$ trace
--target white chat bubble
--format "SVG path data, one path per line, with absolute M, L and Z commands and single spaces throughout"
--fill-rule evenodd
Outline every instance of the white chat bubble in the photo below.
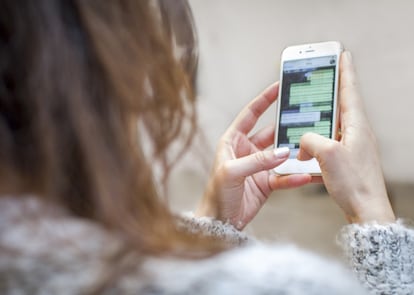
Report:
M 290 124 L 307 123 L 315 122 L 320 121 L 321 112 L 307 112 L 299 113 L 301 112 L 296 112 L 294 113 L 282 113 L 281 118 L 281 124 L 284 125 Z

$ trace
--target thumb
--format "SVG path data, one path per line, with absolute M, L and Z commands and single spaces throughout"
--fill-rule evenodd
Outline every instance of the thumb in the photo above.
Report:
M 300 146 L 299 152 L 296 159 L 303 161 L 308 160 L 312 158 L 316 158 L 320 162 L 320 156 L 336 144 L 337 142 L 318 134 L 314 133 L 306 133 L 301 137 Z
M 262 171 L 267 170 L 274 168 L 284 162 L 288 157 L 290 152 L 288 148 L 284 147 L 273 150 L 260 151 L 247 156 L 231 160 L 226 163 L 227 176 L 236 178 L 239 177 L 246 177 Z

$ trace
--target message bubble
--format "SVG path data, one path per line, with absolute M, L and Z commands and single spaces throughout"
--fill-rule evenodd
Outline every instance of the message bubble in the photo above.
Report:
M 328 102 L 332 100 L 333 94 L 334 73 L 333 69 L 329 69 L 325 70 L 318 70 L 311 72 L 307 73 L 307 81 L 303 82 L 293 83 L 290 86 L 290 92 L 289 105 L 296 105 L 305 103 Z
M 316 106 L 310 105 L 312 106 L 308 106 L 304 104 L 300 106 L 300 112 L 308 112 L 321 111 L 319 112 L 326 111 L 331 111 L 332 109 L 332 105 L 330 104 L 328 104 Z
M 330 126 L 326 127 L 302 127 L 292 128 L 288 128 L 287 133 L 287 135 L 288 137 L 299 136 L 299 137 L 308 132 L 312 132 L 317 133 L 324 136 L 328 137 L 330 133 Z
M 321 113 L 322 112 L 304 112 L 306 113 L 295 112 L 293 113 L 291 112 L 287 113 L 282 113 L 281 118 L 281 124 L 284 125 L 293 124 L 304 123 L 308 123 L 320 121 Z

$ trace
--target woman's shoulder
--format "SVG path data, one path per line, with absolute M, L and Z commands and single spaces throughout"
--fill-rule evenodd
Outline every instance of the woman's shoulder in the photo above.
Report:
M 30 196 L 23 197 L 0 197 L 0 241 L 3 247 L 9 247 L 33 254 L 40 254 L 48 248 L 48 254 L 53 250 L 76 248 L 79 253 L 95 252 L 103 243 L 114 239 L 100 226 L 87 220 L 71 216 L 60 207 L 51 205 Z M 110 248 L 111 244 L 106 244 L 105 248 Z M 55 246 L 58 248 L 51 248 Z
M 104 259 L 108 255 L 119 246 L 119 242 L 97 225 L 82 219 L 69 217 L 64 211 L 56 207 L 48 205 L 34 197 L 27 196 L 23 197 L 0 197 L 0 282 L 0 294 L 45 294 L 74 294 L 88 286 L 93 285 L 100 277 Z
M 246 244 L 202 260 L 193 260 L 169 257 L 157 258 L 138 258 L 131 255 L 128 264 L 128 270 L 119 275 L 107 286 L 108 293 L 136 294 L 259 294 L 279 293 L 288 294 L 349 294 L 351 290 L 356 294 L 363 293 L 359 285 L 342 265 L 291 245 L 273 245 L 257 242 Z M 108 262 L 108 256 L 121 246 L 121 241 L 97 225 L 82 219 L 70 217 L 62 211 L 45 205 L 33 198 L 18 199 L 14 198 L 0 198 L 0 280 L 5 283 L 0 286 L 0 293 L 9 294 L 16 290 L 33 294 L 68 294 L 81 293 L 100 282 L 106 275 L 103 270 L 112 267 Z M 198 220 L 189 218 L 184 221 L 184 226 L 197 231 L 204 231 L 225 236 L 236 236 L 235 241 L 244 240 L 244 236 L 236 233 L 227 225 L 209 220 Z
M 351 290 L 355 294 L 366 294 L 350 272 L 339 263 L 319 256 L 291 245 L 265 244 L 257 243 L 236 248 L 201 261 L 196 261 L 177 259 L 148 259 L 143 266 L 146 274 L 155 278 L 153 282 L 147 281 L 147 289 L 157 290 L 157 294 L 350 294 Z

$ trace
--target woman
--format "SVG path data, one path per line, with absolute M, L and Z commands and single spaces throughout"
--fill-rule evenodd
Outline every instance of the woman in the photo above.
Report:
M 0 188 L 0 293 L 5 294 L 235 294 L 302 294 L 364 294 L 365 290 L 348 272 L 338 265 L 288 245 L 264 245 L 254 242 L 239 231 L 253 218 L 272 190 L 300 186 L 315 180 L 308 175 L 277 177 L 266 172 L 287 159 L 287 151 L 264 151 L 272 142 L 272 130 L 266 129 L 251 136 L 250 132 L 258 118 L 277 96 L 278 84 L 274 84 L 242 111 L 225 134 L 220 144 L 211 180 L 196 215 L 216 217 L 174 217 L 159 194 L 172 165 L 188 146 L 195 131 L 193 80 L 196 62 L 190 50 L 194 44 L 188 4 L 183 1 L 86 1 L 52 0 L 24 1 L 4 0 L 0 7 Z M 360 163 L 347 156 L 358 147 L 348 142 L 347 126 L 354 126 L 355 117 L 345 115 L 347 110 L 365 120 L 360 103 L 346 104 L 356 97 L 351 83 L 353 76 L 349 59 L 344 57 L 341 96 L 352 99 L 343 99 L 343 140 L 334 147 L 347 147 L 337 153 L 328 148 L 332 143 L 314 141 L 314 135 L 304 136 L 301 157 L 316 156 L 321 162 L 324 181 L 333 197 L 344 209 L 350 220 L 393 222 L 392 211 L 381 189 L 371 190 L 371 185 L 356 182 L 358 190 L 367 193 L 378 209 L 372 211 L 353 195 L 342 195 L 333 188 L 338 178 L 332 170 L 329 157 L 345 170 L 342 157 L 358 172 Z M 380 293 L 384 290 L 366 275 L 388 267 L 391 273 L 400 275 L 395 282 L 388 279 L 382 284 L 398 291 L 393 284 L 398 281 L 405 293 L 412 285 L 412 274 L 405 259 L 396 256 L 390 265 L 386 259 L 367 265 L 376 254 L 412 251 L 412 232 L 397 223 L 382 226 L 352 227 L 345 230 L 344 241 L 363 282 Z M 373 251 L 371 236 L 395 237 L 401 247 L 392 247 L 394 243 L 376 243 L 377 251 Z M 373 170 L 371 181 L 382 180 L 377 158 L 374 152 L 367 160 Z M 366 134 L 369 130 L 363 125 L 350 133 Z M 363 137 L 369 145 L 373 138 Z

